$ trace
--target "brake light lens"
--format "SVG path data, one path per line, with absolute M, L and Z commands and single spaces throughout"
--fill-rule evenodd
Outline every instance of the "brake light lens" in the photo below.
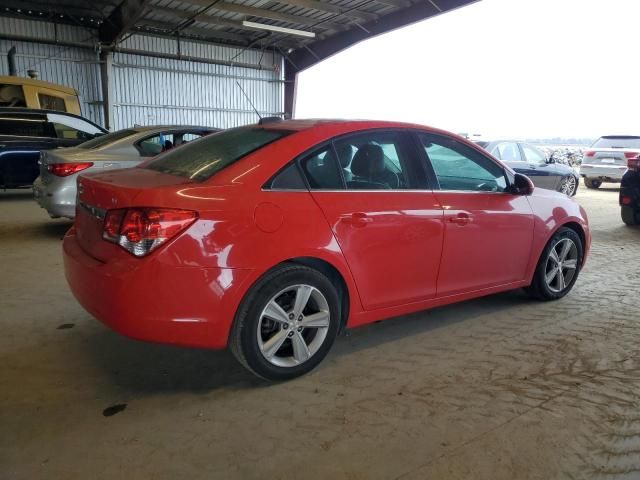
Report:
M 636 153 L 635 152 L 633 157 L 627 157 L 627 168 L 630 170 L 636 171 L 640 171 L 640 154 Z M 626 152 L 624 156 L 627 156 Z
M 633 159 L 637 157 L 638 157 L 639 153 L 637 152 L 624 152 L 624 155 L 627 160 L 629 159 Z
M 585 157 L 591 157 L 595 156 L 596 151 L 586 151 L 584 154 Z
M 198 213 L 188 210 L 157 208 L 130 208 L 112 210 L 108 211 L 105 217 L 103 229 L 103 239 L 119 245 L 136 257 L 143 257 L 183 231 L 196 221 Z
M 47 170 L 55 176 L 64 177 L 72 175 L 93 166 L 94 162 L 77 162 L 73 163 L 56 163 L 47 165 Z

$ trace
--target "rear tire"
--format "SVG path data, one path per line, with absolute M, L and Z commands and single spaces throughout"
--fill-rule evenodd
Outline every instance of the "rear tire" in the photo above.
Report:
M 314 368 L 325 358 L 336 338 L 341 322 L 340 300 L 337 291 L 328 278 L 316 270 L 305 266 L 289 263 L 275 268 L 258 280 L 245 296 L 237 312 L 229 343 L 233 354 L 243 366 L 256 375 L 269 381 L 284 381 L 306 374 Z
M 621 208 L 621 217 L 623 222 L 628 226 L 633 226 L 638 225 L 638 216 L 633 207 L 624 204 Z
M 544 248 L 539 260 L 530 286 L 525 288 L 530 297 L 543 301 L 556 300 L 565 296 L 573 287 L 581 270 L 583 255 L 583 245 L 580 236 L 572 229 L 562 226 L 552 237 Z
M 584 179 L 584 183 L 587 188 L 593 189 L 597 189 L 602 185 L 602 181 L 598 179 L 590 179 L 586 177 Z
M 572 175 L 568 175 L 562 179 L 560 184 L 559 191 L 570 197 L 575 196 L 578 186 L 578 180 Z

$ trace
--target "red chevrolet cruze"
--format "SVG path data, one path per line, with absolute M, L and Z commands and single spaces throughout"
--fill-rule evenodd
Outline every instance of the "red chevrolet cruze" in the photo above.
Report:
M 141 340 L 211 348 L 230 346 L 237 359 L 258 376 L 273 380 L 287 379 L 309 372 L 326 356 L 339 330 L 410 312 L 522 287 L 539 300 L 561 299 L 573 287 L 589 250 L 590 236 L 585 211 L 570 198 L 554 191 L 535 189 L 527 177 L 519 175 L 476 146 L 450 133 L 417 125 L 366 121 L 270 121 L 216 133 L 164 154 L 140 168 L 81 176 L 76 223 L 63 240 L 66 276 L 76 298 L 92 314 L 119 333 Z

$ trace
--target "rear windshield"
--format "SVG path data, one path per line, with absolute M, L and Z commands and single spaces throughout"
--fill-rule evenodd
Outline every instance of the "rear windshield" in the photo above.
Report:
M 591 147 L 604 148 L 633 148 L 635 149 L 640 148 L 640 137 L 634 136 L 606 136 L 598 139 Z
M 196 181 L 203 181 L 252 152 L 291 133 L 290 131 L 278 130 L 270 130 L 252 126 L 226 130 L 191 142 L 177 149 L 169 151 L 143 167 L 149 169 L 174 175 L 187 177 Z
M 127 137 L 134 135 L 136 132 L 135 130 L 125 129 L 126 130 L 121 130 L 111 133 L 99 136 L 93 139 L 83 143 L 77 146 L 77 148 L 86 149 L 96 149 L 104 146 Z

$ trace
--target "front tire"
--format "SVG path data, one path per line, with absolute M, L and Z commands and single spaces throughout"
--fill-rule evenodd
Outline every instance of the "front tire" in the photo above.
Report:
M 230 347 L 235 357 L 249 370 L 256 375 L 270 381 L 284 381 L 306 374 L 318 365 L 328 353 L 338 333 L 341 315 L 338 293 L 330 280 L 317 270 L 296 264 L 285 264 L 267 273 L 247 293 L 238 310 L 230 340 Z
M 621 217 L 624 223 L 628 226 L 634 226 L 638 224 L 638 216 L 635 211 L 633 207 L 624 204 L 621 208 Z
M 584 183 L 587 188 L 593 189 L 597 189 L 602 185 L 602 181 L 598 179 L 590 179 L 586 177 L 584 179 Z
M 580 236 L 573 230 L 562 226 L 553 236 L 546 245 L 538 262 L 531 285 L 524 290 L 533 298 L 545 301 L 561 299 L 572 289 L 578 277 L 582 265 L 583 253 L 583 245 Z

